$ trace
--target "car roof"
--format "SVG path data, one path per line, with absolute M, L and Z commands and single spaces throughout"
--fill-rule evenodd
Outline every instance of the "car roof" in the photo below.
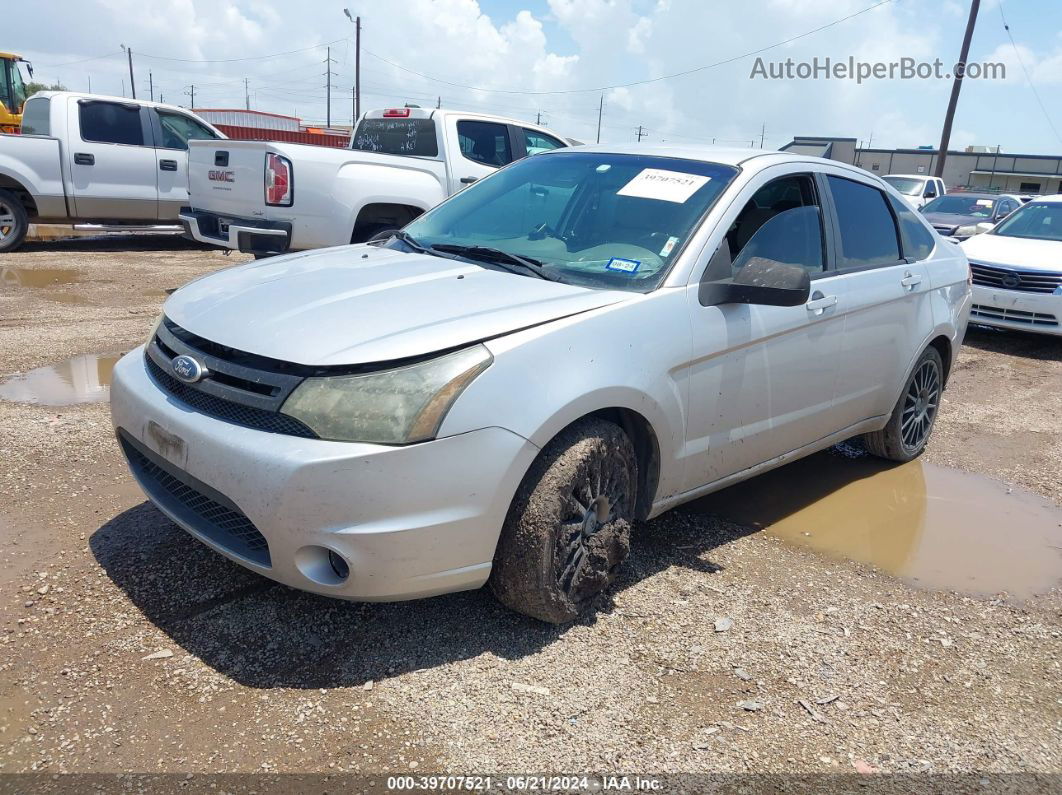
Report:
M 1038 202 L 1057 203 L 1062 203 L 1062 194 L 1052 194 L 1054 195 L 1036 196 L 1033 197 L 1030 203 Z
M 895 177 L 917 179 L 940 179 L 934 175 L 920 174 L 911 174 L 891 173 L 882 176 L 882 178 L 891 177 Z
M 646 144 L 630 143 L 626 144 L 596 144 L 584 145 L 567 151 L 613 154 L 647 155 L 657 157 L 668 157 L 737 166 L 755 161 L 756 165 L 771 165 L 790 162 L 814 163 L 852 169 L 852 167 L 838 161 L 817 157 L 770 150 L 724 147 L 705 144 L 676 144 L 664 143 Z M 554 150 L 559 154 L 562 150 Z
M 978 199 L 995 200 L 1007 198 L 1008 199 L 1018 199 L 1017 196 L 1010 194 L 999 194 L 986 192 L 966 191 L 957 190 L 943 195 L 946 197 L 954 197 Z
M 37 92 L 33 97 L 45 97 L 49 98 L 66 97 L 95 101 L 134 104 L 170 110 L 183 111 L 194 115 L 195 113 L 192 109 L 169 103 L 161 103 L 139 98 L 134 99 L 112 95 L 105 95 L 68 91 L 46 91 Z

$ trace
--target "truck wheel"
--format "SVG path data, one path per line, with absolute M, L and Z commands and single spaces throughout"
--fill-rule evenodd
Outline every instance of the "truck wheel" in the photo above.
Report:
M 886 425 L 882 430 L 864 434 L 866 449 L 873 455 L 893 461 L 906 462 L 918 457 L 924 450 L 934 426 L 939 409 L 943 388 L 943 363 L 935 347 L 926 349 L 918 360 Z
M 20 247 L 28 231 L 29 222 L 27 214 L 22 204 L 14 194 L 6 190 L 0 190 L 0 252 L 7 253 L 15 250 Z
M 571 425 L 543 449 L 524 478 L 509 509 L 494 560 L 490 583 L 494 595 L 510 609 L 556 625 L 571 621 L 591 610 L 595 598 L 608 588 L 629 553 L 629 537 L 636 496 L 637 462 L 632 442 L 617 425 L 603 420 L 587 419 Z

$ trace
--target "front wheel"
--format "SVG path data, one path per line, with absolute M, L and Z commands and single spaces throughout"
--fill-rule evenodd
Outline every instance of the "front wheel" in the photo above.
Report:
M 489 583 L 496 597 L 510 609 L 556 625 L 568 622 L 591 610 L 594 600 L 610 586 L 628 555 L 631 520 L 634 514 L 637 477 L 637 462 L 633 445 L 622 429 L 610 422 L 591 418 L 573 424 L 554 439 L 539 454 L 517 491 L 502 531 Z
M 907 462 L 921 455 L 927 444 L 939 410 L 943 388 L 943 364 L 938 351 L 930 346 L 919 358 L 886 425 L 882 430 L 869 433 L 864 436 L 867 450 L 875 456 L 899 462 Z
M 14 251 L 22 244 L 28 231 L 29 224 L 27 214 L 22 204 L 14 194 L 6 190 L 0 190 L 0 254 Z

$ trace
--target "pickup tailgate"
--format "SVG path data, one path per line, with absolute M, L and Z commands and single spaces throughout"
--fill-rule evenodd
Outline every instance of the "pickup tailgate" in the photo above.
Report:
M 262 217 L 266 208 L 264 190 L 265 159 L 268 152 L 278 152 L 270 143 L 254 141 L 203 140 L 189 142 L 189 158 L 188 171 L 190 204 L 194 209 L 243 218 Z

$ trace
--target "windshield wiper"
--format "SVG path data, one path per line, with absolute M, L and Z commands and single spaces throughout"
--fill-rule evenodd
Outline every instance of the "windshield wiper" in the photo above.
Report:
M 502 266 L 506 270 L 516 273 L 527 272 L 539 278 L 551 281 L 562 282 L 563 278 L 557 274 L 549 272 L 541 261 L 515 254 L 496 248 L 474 245 L 444 244 L 431 245 L 432 250 L 448 252 Z M 524 268 L 523 272 L 509 267 L 505 267 L 506 263 Z

